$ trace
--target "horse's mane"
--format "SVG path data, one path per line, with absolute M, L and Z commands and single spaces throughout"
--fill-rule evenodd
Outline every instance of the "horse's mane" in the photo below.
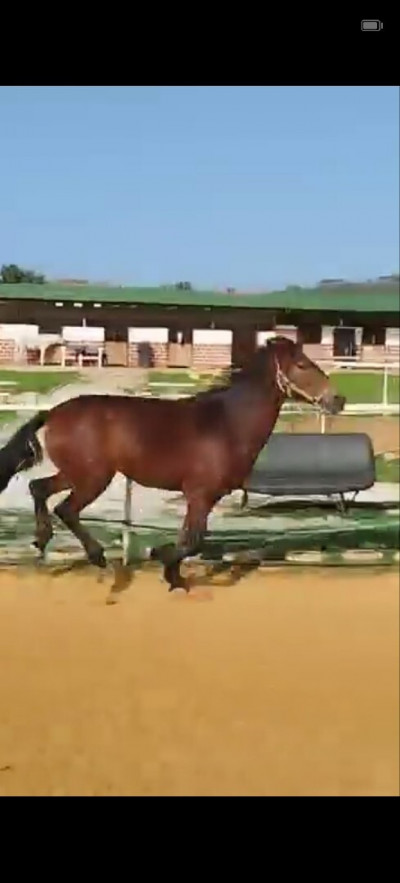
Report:
M 210 387 L 197 394 L 196 398 L 208 397 L 221 392 L 239 384 L 252 382 L 256 385 L 261 379 L 264 385 L 268 386 L 268 379 L 272 385 L 275 381 L 275 373 L 272 372 L 272 360 L 270 356 L 272 349 L 276 342 L 281 342 L 290 343 L 285 337 L 278 337 L 273 338 L 273 342 L 269 341 L 265 344 L 257 348 L 249 362 L 243 367 L 238 368 L 232 366 L 220 372 Z

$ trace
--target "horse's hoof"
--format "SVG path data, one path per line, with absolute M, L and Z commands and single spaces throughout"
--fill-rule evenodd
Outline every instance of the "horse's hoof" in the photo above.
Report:
M 106 598 L 105 604 L 108 606 L 112 606 L 117 604 L 118 602 L 118 598 L 110 591 Z
M 31 545 L 38 553 L 37 560 L 38 562 L 43 561 L 44 561 L 45 557 L 45 550 L 46 546 L 43 547 L 43 546 L 39 544 L 35 539 L 31 544 Z
M 102 569 L 107 569 L 107 561 L 103 550 L 99 549 L 92 553 L 88 557 L 90 563 Z
M 187 594 L 189 591 L 189 589 L 186 581 L 182 578 L 177 580 L 172 584 L 169 585 L 168 592 L 172 592 L 179 589 L 184 590 Z

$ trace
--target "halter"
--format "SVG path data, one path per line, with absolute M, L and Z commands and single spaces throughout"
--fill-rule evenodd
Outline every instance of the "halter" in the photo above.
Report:
M 302 398 L 311 404 L 321 406 L 322 394 L 317 397 L 313 397 L 304 391 L 288 378 L 280 366 L 278 358 L 275 353 L 274 357 L 275 365 L 275 375 L 276 383 L 279 389 L 285 397 L 290 398 L 296 393 Z

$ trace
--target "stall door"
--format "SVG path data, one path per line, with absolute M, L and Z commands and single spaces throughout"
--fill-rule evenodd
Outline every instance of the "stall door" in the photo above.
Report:
M 244 367 L 255 353 L 257 344 L 256 343 L 256 332 L 254 328 L 237 328 L 233 330 L 232 347 L 232 363 L 233 367 L 238 368 Z
M 127 329 L 125 328 L 106 329 L 105 334 L 106 338 L 105 343 L 105 348 L 106 364 L 110 366 L 121 367 L 126 367 L 128 364 L 128 350 Z
M 333 353 L 334 357 L 345 359 L 351 358 L 355 358 L 357 354 L 356 329 L 353 327 L 345 327 L 343 326 L 334 328 L 333 337 Z
M 168 367 L 175 368 L 187 368 L 191 367 L 192 361 L 192 329 L 186 329 L 180 330 L 176 329 L 169 329 L 168 356 Z

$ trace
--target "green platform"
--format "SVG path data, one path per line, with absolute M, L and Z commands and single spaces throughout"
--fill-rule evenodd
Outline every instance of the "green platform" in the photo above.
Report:
M 345 515 L 339 515 L 332 506 L 280 507 L 272 505 L 235 513 L 229 512 L 215 520 L 206 539 L 202 559 L 210 561 L 240 559 L 246 561 L 300 563 L 338 563 L 363 562 L 395 563 L 399 548 L 400 514 L 398 507 L 356 506 Z M 147 548 L 176 540 L 176 530 L 166 527 L 142 526 L 139 532 L 130 534 L 129 543 L 129 559 L 139 561 L 145 557 Z M 358 557 L 346 554 L 352 550 L 359 552 Z M 313 556 L 309 553 L 319 553 Z
M 263 563 L 284 562 L 288 564 L 394 564 L 399 557 L 400 510 L 397 505 L 357 504 L 345 515 L 339 514 L 331 505 L 293 506 L 272 503 L 267 506 L 258 506 L 248 511 L 232 507 L 220 510 L 211 516 L 210 527 L 202 557 L 206 561 L 238 560 Z M 154 523 L 128 527 L 118 522 L 85 519 L 85 524 L 104 546 L 109 559 L 121 558 L 124 549 L 126 561 L 139 565 L 147 560 L 150 548 L 176 541 L 177 532 L 182 520 L 182 508 L 170 506 Z M 31 545 L 34 532 L 34 520 L 32 515 L 24 511 L 8 511 L 0 514 L 0 564 L 25 564 L 36 560 L 37 554 Z M 57 519 L 53 519 L 56 532 L 46 554 L 48 564 L 66 562 L 83 558 L 82 549 L 68 531 L 62 529 Z

